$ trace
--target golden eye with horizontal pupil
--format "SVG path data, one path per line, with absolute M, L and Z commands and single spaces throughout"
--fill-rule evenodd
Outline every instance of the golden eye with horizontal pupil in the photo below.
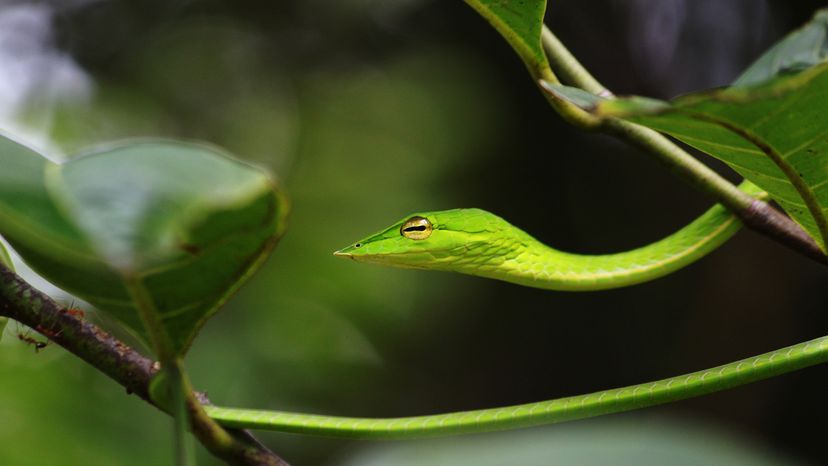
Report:
M 401 235 L 407 238 L 415 240 L 422 240 L 428 238 L 431 234 L 433 230 L 433 226 L 429 220 L 423 217 L 415 216 L 406 221 L 401 227 L 400 230 Z

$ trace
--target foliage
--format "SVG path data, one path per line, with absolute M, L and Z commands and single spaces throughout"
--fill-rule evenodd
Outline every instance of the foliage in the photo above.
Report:
M 717 91 L 691 94 L 664 105 L 654 105 L 652 101 L 632 99 L 601 103 L 592 110 L 598 114 L 624 118 L 666 133 L 725 162 L 744 177 L 769 193 L 778 204 L 825 248 L 828 240 L 828 140 L 824 135 L 828 120 L 822 104 L 828 96 L 828 65 L 822 64 L 793 75 L 788 75 L 748 88 L 736 86 Z
M 134 331 L 150 339 L 156 351 L 171 345 L 176 354 L 185 351 L 201 326 L 264 258 L 284 229 L 285 203 L 265 174 L 208 147 L 181 143 L 150 141 L 112 146 L 59 164 L 5 137 L 0 140 L 0 163 L 7 168 L 0 176 L 0 227 L 5 237 L 32 267 L 54 283 L 95 305 L 98 309 L 110 312 Z
M 541 34 L 546 8 L 546 0 L 530 0 L 520 1 L 518 5 L 498 0 L 466 0 L 466 2 L 487 20 L 509 43 L 524 61 L 531 72 L 536 75 L 536 70 L 549 69 L 549 64 L 541 43 Z
M 685 143 L 725 162 L 737 172 L 770 194 L 777 203 L 824 247 L 828 242 L 828 141 L 825 134 L 828 119 L 822 105 L 828 95 L 828 64 L 823 63 L 828 45 L 825 34 L 828 27 L 828 9 L 817 13 L 811 23 L 792 33 L 761 57 L 729 87 L 711 91 L 703 91 L 681 97 L 669 103 L 642 97 L 611 99 L 600 98 L 571 87 L 549 84 L 552 91 L 601 118 L 622 118 L 671 135 Z
M 0 172 L 0 231 L 34 268 L 55 283 L 114 315 L 138 333 L 153 340 L 136 311 L 143 290 L 152 298 L 154 310 L 177 352 L 186 352 L 200 328 L 255 269 L 284 230 L 285 198 L 262 172 L 209 147 L 167 141 L 122 144 L 59 164 L 7 138 L 0 140 L 0 164 L 15 169 Z M 407 119 L 379 118 L 369 130 L 360 122 L 347 123 L 352 108 L 372 103 L 366 97 L 340 98 L 338 114 L 322 97 L 302 117 L 317 137 L 304 141 L 303 150 L 324 156 L 338 170 L 352 159 L 341 147 L 357 147 L 377 157 L 366 164 L 362 179 L 343 181 L 341 174 L 325 168 L 311 176 L 306 165 L 295 180 L 294 200 L 320 209 L 296 215 L 293 251 L 281 252 L 280 260 L 289 262 L 291 273 L 270 270 L 240 302 L 280 310 L 270 322 L 250 318 L 250 341 L 237 343 L 281 361 L 307 378 L 296 382 L 298 388 L 334 385 L 322 362 L 317 368 L 302 362 L 323 355 L 320 359 L 352 357 L 360 367 L 378 368 L 377 339 L 367 339 L 328 309 L 336 305 L 382 315 L 376 321 L 402 324 L 423 297 L 416 291 L 418 279 L 383 277 L 390 284 L 382 290 L 359 291 L 361 281 L 342 265 L 341 284 L 317 278 L 329 266 L 319 264 L 305 251 L 326 249 L 332 240 L 341 243 L 343 234 L 359 234 L 366 212 L 341 213 L 356 202 L 377 202 L 380 210 L 399 212 L 401 202 L 413 205 L 439 196 L 416 189 L 437 173 L 450 173 L 458 151 L 471 152 L 485 142 L 453 139 L 456 135 L 443 130 L 449 122 L 478 132 L 482 141 L 495 137 L 485 131 L 495 118 L 494 109 L 483 105 L 481 113 L 434 124 L 437 137 L 428 141 L 411 134 Z M 728 162 L 771 194 L 817 238 L 821 214 L 796 207 L 812 192 L 824 218 L 827 195 L 823 158 L 809 159 L 806 153 L 826 155 L 822 134 L 805 135 L 824 145 L 799 146 L 787 171 L 754 157 L 740 165 L 742 154 L 757 155 L 755 139 L 726 135 L 719 120 L 738 115 L 737 129 L 752 128 L 756 118 L 781 99 L 800 109 L 800 102 L 814 102 L 824 94 L 823 66 L 793 75 L 790 69 L 802 67 L 802 59 L 780 65 L 786 75 L 756 88 L 761 72 L 752 67 L 738 83 L 752 87 L 702 93 L 667 103 L 640 100 L 578 101 L 568 89 L 559 86 L 558 91 L 600 116 L 623 117 L 669 133 Z M 515 10 L 498 1 L 467 1 L 499 30 L 533 70 L 548 66 L 539 40 L 546 2 L 528 2 L 525 10 Z M 424 79 L 435 64 L 449 68 L 452 60 L 429 57 L 425 63 L 404 64 L 393 82 L 353 76 L 350 85 L 365 95 L 375 95 L 379 110 L 388 104 L 399 104 L 399 113 L 429 120 L 442 117 L 401 94 L 412 89 L 409 72 Z M 817 105 L 807 120 L 786 121 L 777 113 L 768 124 L 781 129 L 769 135 L 760 134 L 762 144 L 782 153 L 804 135 L 793 131 L 825 125 L 802 125 L 800 121 L 822 121 Z M 468 92 L 453 103 L 434 98 L 448 108 L 475 104 L 475 90 L 492 91 L 485 83 L 462 85 L 474 76 L 447 71 L 456 82 L 455 92 Z M 378 179 L 399 192 L 379 201 L 367 191 L 354 194 L 352 185 Z M 326 295 L 315 303 L 287 298 L 303 286 Z M 291 404 L 289 389 L 265 383 L 272 401 Z M 385 130 L 409 139 L 411 148 L 375 140 Z M 206 351 L 230 366 L 240 361 L 214 345 Z M 685 129 L 701 122 L 711 135 L 698 142 Z M 389 179 L 382 168 L 397 165 L 415 176 Z M 790 39 L 770 52 L 787 57 L 800 41 Z M 318 342 L 313 357 L 295 353 L 308 338 Z M 278 348 L 259 347 L 275 335 L 295 340 Z M 819 37 L 819 23 L 806 27 L 810 38 Z M 334 339 L 342 339 L 343 353 L 330 347 Z M 454 283 L 448 278 L 444 284 L 433 283 L 437 291 Z M 382 331 L 389 340 L 403 331 Z M 346 225 L 330 231 L 318 225 Z M 378 279 L 382 272 L 368 271 L 365 275 Z M 240 106 L 239 115 L 258 105 Z M 309 84 L 326 90 L 327 81 Z M 269 281 L 275 277 L 285 280 L 272 286 Z M 802 183 L 790 180 L 794 171 Z M 315 276 L 312 285 L 301 278 Z M 819 42 L 801 40 L 810 47 Z M 0 243 L 0 261 L 5 253 Z

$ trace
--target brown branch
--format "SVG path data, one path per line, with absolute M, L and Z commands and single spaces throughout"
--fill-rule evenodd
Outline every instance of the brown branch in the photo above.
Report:
M 828 259 L 814 239 L 796 223 L 766 202 L 757 199 L 746 209 L 737 214 L 743 223 L 755 231 L 762 233 L 820 263 L 828 265 Z
M 0 264 L 0 315 L 11 318 L 32 328 L 99 370 L 124 387 L 128 394 L 134 394 L 160 409 L 149 397 L 149 383 L 154 374 L 159 370 L 158 365 L 100 328 L 61 306 L 46 295 L 33 287 L 6 267 Z M 223 429 L 197 413 L 204 413 L 197 401 L 189 404 L 192 431 L 206 448 L 229 464 L 251 466 L 289 466 L 286 462 L 258 442 L 254 436 L 245 430 L 226 429 L 232 438 L 230 446 L 218 446 L 213 441 L 216 437 L 215 428 Z M 203 404 L 210 404 L 205 395 L 199 394 L 199 401 Z

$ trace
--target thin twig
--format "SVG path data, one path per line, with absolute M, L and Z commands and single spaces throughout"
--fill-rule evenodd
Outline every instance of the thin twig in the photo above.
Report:
M 62 307 L 46 295 L 33 287 L 6 267 L 0 263 L 0 316 L 9 317 L 34 329 L 108 376 L 125 388 L 128 394 L 134 394 L 160 409 L 149 397 L 149 382 L 159 369 L 158 365 L 100 328 Z M 262 445 L 248 431 L 226 429 L 233 441 L 228 445 L 217 446 L 213 441 L 216 437 L 215 428 L 223 429 L 213 422 L 206 422 L 199 402 L 191 399 L 188 404 L 192 431 L 207 449 L 230 464 L 252 466 L 289 466 L 286 462 Z M 200 404 L 210 404 L 205 395 L 199 395 Z

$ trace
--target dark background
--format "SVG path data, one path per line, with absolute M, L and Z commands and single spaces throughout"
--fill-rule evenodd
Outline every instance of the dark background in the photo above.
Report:
M 825 269 L 752 232 L 743 232 L 704 260 L 666 278 L 631 288 L 591 293 L 548 292 L 465 276 L 381 268 L 337 260 L 329 253 L 414 211 L 473 206 L 496 212 L 555 248 L 595 254 L 629 249 L 656 240 L 683 226 L 707 208 L 711 201 L 675 179 L 648 156 L 613 139 L 570 128 L 547 106 L 507 43 L 463 2 L 350 0 L 261 1 L 105 1 L 17 2 L 0 0 L 0 128 L 58 154 L 72 154 L 108 139 L 152 135 L 205 140 L 227 147 L 237 155 L 273 169 L 293 200 L 289 232 L 264 268 L 227 307 L 208 324 L 187 359 L 195 384 L 218 404 L 358 416 L 400 416 L 489 407 L 549 399 L 662 378 L 724 363 L 824 335 L 828 326 Z M 726 84 L 778 38 L 807 20 L 822 1 L 551 1 L 546 22 L 601 82 L 617 93 L 665 97 Z M 539 450 L 573 434 L 586 441 L 565 460 L 552 450 L 536 463 L 520 458 L 520 440 L 498 446 L 496 464 L 597 464 L 608 454 L 615 464 L 664 464 L 655 450 L 664 447 L 664 434 L 676 431 L 690 454 L 712 453 L 718 464 L 747 464 L 754 461 L 727 457 L 712 446 L 716 439 L 733 451 L 749 451 L 771 464 L 825 463 L 825 367 L 816 367 L 741 388 L 631 414 L 509 434 L 550 440 L 528 443 Z M 13 336 L 22 329 L 11 323 L 0 346 L 0 455 L 1 464 L 156 464 L 170 459 L 169 421 L 57 347 L 35 354 Z M 498 434 L 440 443 L 342 441 L 263 433 L 265 443 L 296 465 L 384 464 L 370 455 L 387 453 L 386 464 L 460 464 L 439 455 L 441 448 L 460 448 L 460 457 L 472 458 L 486 443 L 498 444 Z M 406 463 L 395 448 L 416 458 Z

